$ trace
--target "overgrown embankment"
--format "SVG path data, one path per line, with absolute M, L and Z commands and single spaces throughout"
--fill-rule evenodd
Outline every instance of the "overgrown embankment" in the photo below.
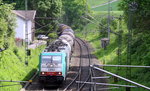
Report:
M 128 34 L 128 29 L 124 19 L 120 22 L 122 23 L 121 26 L 122 26 L 121 30 L 119 30 L 119 21 L 117 20 L 113 20 L 111 26 L 112 31 L 118 33 L 120 31 L 122 32 L 121 37 L 121 41 L 119 36 L 113 33 L 110 34 L 110 43 L 105 50 L 101 47 L 101 43 L 100 39 L 103 38 L 107 37 L 107 29 L 99 28 L 99 22 L 103 24 L 105 26 L 107 26 L 107 19 L 105 19 L 106 15 L 106 12 L 99 12 L 101 13 L 96 13 L 92 16 L 95 16 L 95 20 L 92 20 L 96 23 L 89 23 L 78 35 L 79 36 L 84 39 L 89 41 L 95 49 L 95 52 L 92 54 L 95 54 L 101 62 L 101 63 L 106 64 L 114 64 L 126 65 L 127 63 L 127 58 Z M 141 32 L 137 29 L 132 31 L 137 32 L 132 36 L 131 53 L 131 64 L 134 65 L 150 65 L 149 58 L 150 60 L 150 51 L 149 53 L 150 47 L 150 32 L 145 30 Z M 145 68 L 131 68 L 131 77 L 130 79 L 134 81 L 142 84 L 148 86 L 150 86 L 150 73 L 149 69 Z M 105 67 L 105 69 L 109 71 L 128 78 L 127 74 L 127 68 L 108 67 Z M 132 91 L 148 91 L 142 88 L 133 88 Z M 113 14 L 116 18 L 117 17 L 121 14 L 124 14 L 121 12 L 113 12 Z M 125 82 L 120 80 L 115 84 L 128 84 Z M 117 89 L 111 91 L 122 91 L 126 89 L 124 88 L 120 88 L 120 89 L 117 90 Z M 118 48 L 122 49 L 121 50 L 121 53 L 122 54 L 118 55 Z M 115 83 L 113 77 L 110 81 L 111 83 Z
M 31 51 L 32 55 L 29 58 L 29 64 L 27 67 L 25 64 L 25 48 L 23 47 L 17 47 L 15 44 L 15 33 L 16 21 L 15 16 L 12 12 L 13 8 L 13 4 L 6 4 L 4 3 L 0 0 L 0 36 L 0 80 L 7 80 L 19 81 L 28 80 L 35 70 L 36 70 L 38 63 L 39 60 L 38 60 L 40 52 L 43 50 L 44 46 L 42 46 L 36 49 Z M 20 91 L 18 90 L 22 87 L 20 83 L 8 82 L 2 82 L 0 81 L 0 91 Z
M 29 66 L 25 65 L 25 53 L 24 48 L 16 48 L 8 49 L 0 53 L 0 80 L 5 80 L 20 81 L 24 81 L 29 80 L 36 70 L 38 66 L 39 60 L 39 55 L 42 50 L 43 50 L 44 46 L 41 46 L 35 49 L 31 50 L 31 56 L 29 58 L 28 65 Z M 8 82 L 0 82 L 0 86 L 4 86 L 5 87 L 0 87 L 0 91 L 19 91 L 19 90 L 22 86 L 21 87 L 20 83 Z M 5 86 L 7 85 L 13 85 L 11 86 Z M 14 84 L 18 84 L 19 85 L 14 85 Z

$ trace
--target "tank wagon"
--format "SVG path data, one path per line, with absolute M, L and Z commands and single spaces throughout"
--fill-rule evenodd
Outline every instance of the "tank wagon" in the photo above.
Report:
M 73 31 L 69 26 L 62 24 L 60 25 L 59 26 L 59 35 L 58 39 L 53 42 L 47 46 L 45 50 L 40 54 L 39 69 L 39 81 L 43 83 L 45 83 L 49 85 L 52 85 L 54 83 L 61 84 L 66 78 L 68 70 L 69 72 L 70 63 L 71 63 L 70 61 L 73 48 L 75 36 Z M 69 31 L 70 30 L 72 31 Z

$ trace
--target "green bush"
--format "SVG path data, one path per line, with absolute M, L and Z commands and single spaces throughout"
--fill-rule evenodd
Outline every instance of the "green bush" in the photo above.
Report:
M 56 32 L 52 32 L 54 33 L 49 33 L 48 36 L 49 38 L 54 39 L 58 37 Z

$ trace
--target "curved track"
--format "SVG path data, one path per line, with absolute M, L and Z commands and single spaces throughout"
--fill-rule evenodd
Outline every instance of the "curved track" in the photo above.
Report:
M 99 75 L 103 76 L 104 74 L 100 72 L 97 72 L 90 68 L 90 65 L 93 64 L 98 63 L 98 59 L 97 61 L 96 58 L 91 55 L 91 47 L 90 49 L 88 43 L 78 38 L 76 38 L 75 46 L 73 56 L 72 54 L 71 65 L 70 70 L 69 70 L 66 81 L 63 82 L 62 86 L 58 87 L 45 87 L 41 84 L 39 84 L 38 79 L 38 75 L 33 81 L 33 83 L 29 85 L 26 89 L 26 91 L 95 91 L 93 90 L 97 91 L 95 89 L 100 87 L 101 86 L 96 86 L 98 87 L 92 85 L 80 83 L 81 84 L 77 83 L 75 82 L 77 81 L 84 81 L 82 82 L 89 81 L 95 81 L 90 78 L 94 75 L 95 76 Z M 98 80 L 101 82 L 106 82 L 106 80 Z M 98 81 L 97 79 L 96 82 Z M 103 91 L 105 91 L 104 89 Z
M 89 50 L 87 44 L 85 42 L 78 38 L 76 38 L 76 43 L 79 45 L 80 49 L 80 57 L 79 55 L 80 59 L 79 66 L 79 70 L 76 76 L 72 81 L 72 83 L 71 81 L 69 85 L 67 85 L 67 86 L 64 90 L 64 91 L 67 90 L 71 90 L 71 89 L 76 91 L 80 91 L 80 90 L 84 89 L 85 91 L 90 90 L 91 85 L 90 87 L 85 86 L 85 84 L 79 84 L 78 82 L 76 89 L 72 89 L 72 87 L 74 87 L 76 83 L 76 81 L 88 81 L 90 78 L 91 77 L 90 64 L 91 63 Z

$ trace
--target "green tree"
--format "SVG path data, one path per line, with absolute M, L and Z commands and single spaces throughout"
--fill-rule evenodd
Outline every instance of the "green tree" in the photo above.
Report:
M 136 2 L 138 5 L 137 9 L 134 13 L 133 11 L 133 19 L 134 17 L 133 22 L 134 26 L 132 27 L 137 28 L 142 30 L 147 29 L 147 30 L 150 29 L 150 25 L 149 27 L 150 21 L 150 9 L 149 11 L 150 7 L 150 0 L 136 0 L 137 1 Z M 122 0 L 120 4 L 119 5 L 121 10 L 123 10 L 125 14 L 127 21 L 129 18 L 129 4 L 130 4 L 135 1 L 135 0 Z
M 25 0 L 3 0 L 3 2 L 9 4 L 15 3 L 17 4 L 13 7 L 16 9 L 20 10 L 24 10 L 25 8 Z
M 46 26 L 41 29 L 39 29 L 45 32 L 41 32 L 47 34 L 51 31 L 55 31 L 57 29 L 58 19 L 59 18 L 61 14 L 62 2 L 61 0 L 28 0 L 28 5 L 27 3 L 28 9 L 29 10 L 35 10 L 37 11 L 36 16 L 37 17 L 43 17 L 41 18 L 36 18 L 36 22 L 39 24 L 36 24 L 36 28 L 40 28 L 41 26 L 38 25 Z M 3 2 L 8 3 L 14 3 L 16 4 L 15 7 L 16 10 L 25 10 L 25 0 L 3 0 Z
M 9 44 L 10 40 L 10 39 L 14 39 L 14 34 L 15 24 L 16 26 L 15 21 L 14 14 L 12 13 L 13 5 L 9 4 L 3 4 L 1 0 L 0 3 L 1 4 L 0 7 L 0 26 L 1 24 L 0 29 L 0 35 L 1 33 L 0 38 L 0 47 L 1 49 L 4 45 L 5 44 Z M 7 42 L 6 40 L 7 38 Z
M 37 3 L 37 17 L 42 17 L 46 19 L 37 19 L 37 23 L 38 22 L 42 25 L 50 24 L 48 26 L 44 28 L 46 30 L 44 30 L 47 34 L 49 31 L 53 31 L 57 30 L 58 18 L 59 18 L 61 14 L 62 2 L 61 0 L 39 0 Z
M 63 15 L 64 21 L 63 19 L 64 23 L 65 23 L 70 26 L 71 26 L 75 29 L 79 28 L 77 29 L 79 29 L 83 27 L 83 25 L 85 25 L 87 21 L 84 19 L 80 17 L 85 16 L 87 15 L 85 14 L 90 12 L 88 5 L 86 4 L 86 0 L 63 0 L 63 7 L 64 17 Z

